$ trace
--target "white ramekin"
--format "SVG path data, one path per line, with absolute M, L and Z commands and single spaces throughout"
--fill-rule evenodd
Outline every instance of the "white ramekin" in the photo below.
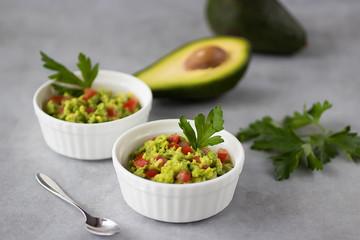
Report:
M 114 94 L 121 92 L 125 93 L 132 92 L 138 98 L 142 108 L 136 113 L 122 119 L 109 122 L 92 124 L 84 124 L 67 122 L 53 117 L 47 114 L 43 110 L 44 104 L 51 96 L 55 94 L 51 86 L 52 81 L 47 81 L 38 88 L 33 98 L 33 106 L 41 128 L 44 139 L 48 146 L 56 152 L 65 156 L 77 159 L 88 160 L 97 160 L 111 158 L 111 150 L 116 139 L 127 130 L 137 125 L 147 122 L 152 103 L 152 93 L 150 89 L 144 82 L 129 74 L 114 71 L 104 70 L 100 70 L 92 86 L 95 89 L 102 89 L 112 90 Z M 75 73 L 79 76 L 79 71 Z
M 243 148 L 240 142 L 231 134 L 224 130 L 218 133 L 225 141 L 210 148 L 216 151 L 219 147 L 226 148 L 229 152 L 232 160 L 234 164 L 234 168 L 225 174 L 217 178 L 203 182 L 186 184 L 172 184 L 156 182 L 139 177 L 133 174 L 126 169 L 128 160 L 130 154 L 143 145 L 145 141 L 149 140 L 158 135 L 176 133 L 183 135 L 182 131 L 178 125 L 179 119 L 170 119 L 168 120 L 159 120 L 142 124 L 127 131 L 116 140 L 112 152 L 113 163 L 120 186 L 123 198 L 130 207 L 137 212 L 147 217 L 158 220 L 168 222 L 189 222 L 201 220 L 212 216 L 223 210 L 232 200 L 239 176 L 242 170 L 245 156 Z

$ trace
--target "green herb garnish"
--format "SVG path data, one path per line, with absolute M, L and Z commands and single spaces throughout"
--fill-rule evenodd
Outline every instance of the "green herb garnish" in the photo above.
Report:
M 335 132 L 325 129 L 319 122 L 320 118 L 325 111 L 333 106 L 327 101 L 322 104 L 318 102 L 314 104 L 311 109 L 306 110 L 306 105 L 304 105 L 303 113 L 295 112 L 293 116 L 287 116 L 281 124 L 275 121 L 270 117 L 267 116 L 251 124 L 245 129 L 241 129 L 237 136 L 240 141 L 246 141 L 252 139 L 256 139 L 251 147 L 252 149 L 276 152 L 278 155 L 271 156 L 275 170 L 277 180 L 289 179 L 290 175 L 300 163 L 300 161 L 304 161 L 308 168 L 312 170 L 323 170 L 323 164 L 328 163 L 333 158 L 339 154 L 338 150 L 342 150 L 351 161 L 360 157 L 360 137 L 355 133 L 350 133 L 350 126 L 345 127 L 342 131 Z M 308 126 L 317 128 L 315 133 L 313 129 L 310 134 L 299 134 L 301 130 L 305 131 L 304 127 L 310 127 Z
M 184 116 L 180 116 L 180 120 L 179 125 L 183 132 L 187 138 L 192 148 L 196 150 L 196 149 L 208 146 L 212 146 L 220 143 L 225 141 L 219 136 L 211 136 L 215 133 L 220 131 L 224 129 L 223 126 L 224 121 L 223 118 L 223 113 L 220 104 L 213 109 L 209 113 L 206 120 L 204 115 L 201 112 L 194 120 L 197 133 L 196 135 L 194 130 L 190 124 Z
M 79 53 L 77 66 L 81 72 L 83 80 L 76 76 L 73 72 L 69 71 L 66 67 L 49 57 L 44 53 L 40 51 L 41 56 L 41 60 L 45 63 L 42 65 L 46 68 L 58 72 L 48 77 L 56 82 L 52 84 L 52 85 L 57 92 L 62 95 L 66 92 L 72 96 L 77 97 L 83 94 L 85 88 L 90 88 L 98 73 L 99 64 L 97 63 L 93 66 L 92 66 L 90 58 L 87 58 L 83 53 Z

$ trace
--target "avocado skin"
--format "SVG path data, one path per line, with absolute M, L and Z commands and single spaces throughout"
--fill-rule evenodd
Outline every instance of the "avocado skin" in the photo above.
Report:
M 224 94 L 230 90 L 235 87 L 242 78 L 246 71 L 250 61 L 247 61 L 242 68 L 235 72 L 231 75 L 225 76 L 217 81 L 212 82 L 207 84 L 203 84 L 195 86 L 174 88 L 170 89 L 152 90 L 154 98 L 164 98 L 184 100 L 205 100 L 215 98 L 220 96 Z
M 306 44 L 306 32 L 300 24 L 283 5 L 276 0 L 208 0 L 206 13 L 209 25 L 215 34 L 222 35 L 232 35 L 245 37 L 251 42 L 253 51 L 266 53 L 290 55 L 295 53 L 302 49 Z
M 231 73 L 222 77 L 206 83 L 193 84 L 190 86 L 186 86 L 172 87 L 161 89 L 157 89 L 148 84 L 152 91 L 154 98 L 163 98 L 181 100 L 193 100 L 197 101 L 201 100 L 205 100 L 221 96 L 236 86 L 238 82 L 242 79 L 246 72 L 251 59 L 251 45 L 249 41 L 243 38 L 242 39 L 247 42 L 248 46 L 247 52 L 244 53 L 247 57 L 245 62 L 238 69 L 234 69 Z M 190 45 L 198 41 L 209 39 L 215 39 L 223 37 L 211 37 L 209 38 L 202 38 L 185 44 L 177 48 L 148 66 L 143 69 L 136 72 L 133 75 L 141 80 L 141 74 L 147 71 L 158 64 L 164 64 L 166 58 L 176 52 L 180 51 Z

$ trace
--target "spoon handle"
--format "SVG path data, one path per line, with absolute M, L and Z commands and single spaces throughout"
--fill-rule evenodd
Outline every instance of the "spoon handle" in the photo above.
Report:
M 46 175 L 42 173 L 37 173 L 36 176 L 37 181 L 46 189 L 58 197 L 62 199 L 71 204 L 81 211 L 85 217 L 85 219 L 88 215 L 85 210 L 84 210 L 73 200 L 58 186 L 56 182 Z

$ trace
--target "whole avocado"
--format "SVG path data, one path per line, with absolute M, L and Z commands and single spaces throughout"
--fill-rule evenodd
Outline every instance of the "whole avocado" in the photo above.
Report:
M 245 37 L 251 42 L 253 51 L 276 54 L 293 54 L 303 48 L 306 44 L 306 34 L 303 28 L 297 20 L 287 10 L 283 5 L 276 0 L 208 0 L 206 12 L 208 22 L 212 30 L 218 35 L 232 35 Z

